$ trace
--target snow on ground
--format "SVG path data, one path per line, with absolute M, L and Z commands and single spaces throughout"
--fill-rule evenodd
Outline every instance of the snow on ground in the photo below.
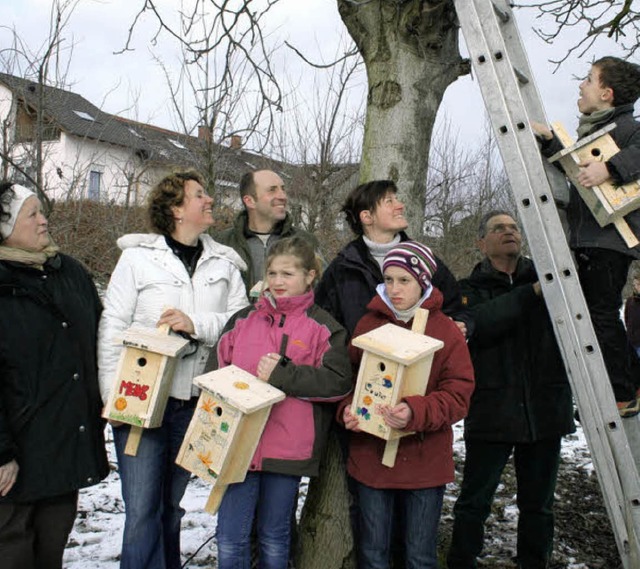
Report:
M 65 569 L 117 569 L 124 521 L 124 506 L 120 491 L 120 484 L 110 431 L 107 427 L 109 459 L 113 470 L 103 482 L 80 492 L 79 513 L 66 550 L 64 565 Z M 186 512 L 183 522 L 182 537 L 183 562 L 193 555 L 185 567 L 215 567 L 216 549 L 214 536 L 216 525 L 216 518 L 203 511 L 211 487 L 195 477 L 190 482 L 182 504 Z M 582 430 L 578 427 L 577 433 L 565 439 L 562 449 L 562 456 L 565 461 L 575 464 L 576 468 L 592 471 L 593 467 Z M 515 539 L 517 511 L 514 505 L 505 507 L 504 535 L 493 539 Z M 454 426 L 454 448 L 457 455 L 463 459 L 464 451 L 462 422 Z M 445 499 L 452 505 L 456 498 L 457 486 L 450 485 Z M 585 564 L 571 564 L 568 569 L 589 569 Z M 306 484 L 304 481 L 300 490 L 302 499 L 306 494 Z M 304 502 L 300 500 L 298 514 Z

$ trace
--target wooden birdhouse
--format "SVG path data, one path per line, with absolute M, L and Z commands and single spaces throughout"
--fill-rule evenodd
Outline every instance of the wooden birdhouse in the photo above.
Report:
M 615 186 L 611 180 L 587 189 L 576 180 L 581 169 L 578 165 L 588 160 L 606 161 L 619 152 L 619 148 L 608 132 L 614 128 L 616 124 L 611 124 L 580 140 L 576 144 L 560 123 L 552 123 L 552 129 L 565 148 L 550 158 L 550 162 L 558 161 L 601 227 L 609 224 L 613 224 L 629 248 L 636 246 L 639 242 L 636 236 L 630 229 L 623 216 L 639 208 L 640 204 L 640 183 L 636 181 L 620 186 Z
M 104 418 L 132 425 L 126 447 L 125 453 L 135 456 L 143 429 L 161 426 L 169 395 L 176 359 L 188 348 L 189 340 L 180 337 L 167 335 L 168 327 L 155 329 L 131 328 L 125 332 L 121 341 L 124 347 L 121 354 L 109 399 L 103 412 Z
M 197 377 L 193 380 L 202 390 L 197 407 L 176 459 L 177 464 L 214 486 L 205 509 L 212 514 L 216 512 L 228 484 L 243 482 L 273 405 L 286 397 L 283 392 L 234 365 L 231 365 Z
M 364 351 L 359 370 L 350 412 L 358 417 L 360 430 L 388 441 L 382 463 L 390 467 L 394 466 L 399 439 L 413 433 L 394 429 L 388 426 L 379 410 L 381 405 L 395 406 L 405 397 L 413 395 L 425 395 L 434 354 L 445 345 L 441 341 L 424 335 L 428 311 L 420 309 L 414 318 L 412 331 L 390 323 L 352 339 L 352 344 Z

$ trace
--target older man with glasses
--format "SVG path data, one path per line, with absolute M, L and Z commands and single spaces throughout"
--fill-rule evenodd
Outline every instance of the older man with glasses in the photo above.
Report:
M 468 342 L 476 374 L 476 386 L 465 423 L 465 439 L 466 455 L 461 492 L 454 509 L 453 535 L 448 557 L 448 569 L 474 569 L 483 545 L 484 525 L 505 465 L 513 454 L 517 481 L 517 504 L 519 512 L 517 547 L 518 567 L 522 569 L 542 569 L 548 567 L 553 547 L 554 520 L 552 510 L 562 436 L 574 431 L 571 391 L 533 263 L 521 254 L 522 237 L 517 223 L 508 211 L 491 211 L 481 220 L 477 245 L 485 257 L 474 269 L 470 277 L 460 282 L 464 302 L 475 318 L 475 331 Z

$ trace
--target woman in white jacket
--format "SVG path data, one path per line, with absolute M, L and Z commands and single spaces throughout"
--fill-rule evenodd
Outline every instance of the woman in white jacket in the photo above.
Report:
M 180 525 L 184 511 L 180 505 L 190 474 L 174 462 L 196 405 L 198 390 L 192 383 L 193 378 L 202 372 L 210 351 L 228 319 L 236 312 L 248 304 L 240 271 L 245 269 L 244 262 L 232 249 L 216 242 L 203 232 L 213 223 L 211 198 L 204 189 L 202 179 L 194 171 L 168 175 L 154 187 L 149 196 L 149 220 L 154 233 L 126 235 L 117 241 L 123 251 L 111 278 L 105 297 L 99 332 L 99 377 L 103 402 L 107 402 L 122 347 L 113 343 L 127 328 L 134 326 L 153 327 L 167 323 L 173 331 L 191 338 L 192 346 L 176 365 L 168 402 L 161 427 L 145 430 L 136 456 L 125 455 L 124 450 L 130 426 L 112 424 L 126 513 L 120 569 L 180 569 Z

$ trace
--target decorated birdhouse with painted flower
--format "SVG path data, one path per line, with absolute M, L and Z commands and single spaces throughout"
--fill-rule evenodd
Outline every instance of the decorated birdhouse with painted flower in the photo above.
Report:
M 125 452 L 135 456 L 143 429 L 159 427 L 161 425 L 169 395 L 176 359 L 188 349 L 189 340 L 176 336 L 167 336 L 168 326 L 155 329 L 131 328 L 125 332 L 121 341 L 124 347 L 121 354 L 110 395 L 103 412 L 103 418 L 132 425 Z
M 385 422 L 380 410 L 382 406 L 395 406 L 405 397 L 413 395 L 425 395 L 434 354 L 445 345 L 442 341 L 424 335 L 428 311 L 420 309 L 414 318 L 414 326 L 411 330 L 392 324 L 386 324 L 365 334 L 352 339 L 352 344 L 364 351 L 360 365 L 352 403 L 351 412 L 359 419 L 359 428 L 363 431 L 388 441 L 383 464 L 393 467 L 399 439 L 412 433 L 391 428 Z
M 202 390 L 197 407 L 176 459 L 177 464 L 214 486 L 205 509 L 212 514 L 216 512 L 227 486 L 244 480 L 273 404 L 283 400 L 286 396 L 283 392 L 234 365 L 231 365 L 197 377 L 193 380 Z

